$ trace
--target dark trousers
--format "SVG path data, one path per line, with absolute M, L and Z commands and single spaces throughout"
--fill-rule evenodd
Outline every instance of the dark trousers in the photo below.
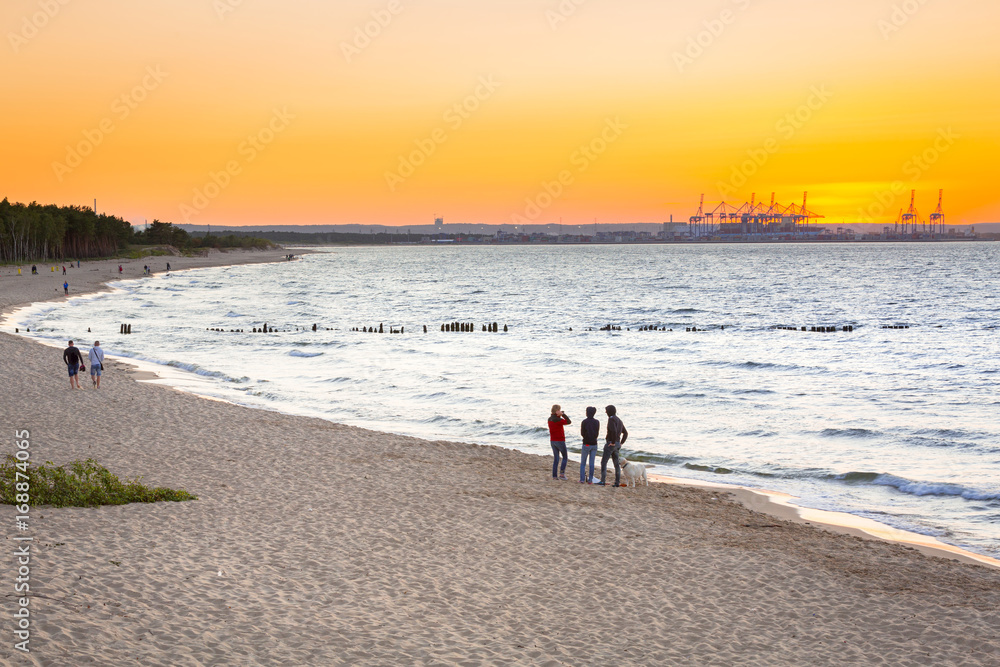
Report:
M 601 483 L 605 483 L 607 465 L 609 458 L 613 461 L 615 472 L 615 485 L 620 484 L 620 469 L 619 456 L 620 444 L 616 444 L 606 443 L 603 451 L 601 463 Z

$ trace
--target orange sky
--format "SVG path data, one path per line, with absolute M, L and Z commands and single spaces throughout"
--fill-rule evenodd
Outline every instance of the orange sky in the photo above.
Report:
M 90 205 L 131 219 L 235 225 L 286 224 L 423 224 L 440 214 L 449 222 L 654 222 L 691 216 L 702 192 L 712 202 L 771 197 L 788 204 L 808 189 L 810 206 L 833 224 L 893 221 L 915 187 L 919 211 L 928 216 L 942 187 L 951 224 L 1000 221 L 1000 199 L 994 181 L 1000 141 L 1000 43 L 994 37 L 1000 5 L 992 0 L 726 0 L 677 3 L 658 0 L 294 0 L 6 0 L 0 9 L 6 44 L 0 50 L 3 91 L 0 194 L 14 200 Z

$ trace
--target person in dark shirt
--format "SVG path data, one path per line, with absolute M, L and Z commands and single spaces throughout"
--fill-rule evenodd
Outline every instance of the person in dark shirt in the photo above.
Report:
M 71 389 L 76 388 L 81 389 L 78 378 L 79 370 L 83 362 L 79 349 L 74 346 L 74 343 L 71 339 L 68 343 L 68 347 L 64 350 L 63 359 L 68 369 L 70 385 Z
M 586 407 L 587 418 L 581 422 L 582 449 L 580 471 L 580 483 L 592 484 L 595 470 L 595 461 L 597 445 L 597 439 L 599 435 L 600 423 L 594 416 L 597 411 L 596 407 Z M 587 463 L 589 459 L 589 476 L 587 472 Z
M 607 463 L 609 458 L 613 461 L 615 470 L 615 480 L 614 487 L 620 486 L 620 473 L 619 452 L 620 448 L 626 441 L 628 433 L 622 421 L 617 415 L 615 405 L 608 405 L 605 410 L 609 418 L 607 424 L 606 441 L 602 457 L 600 485 L 605 485 Z

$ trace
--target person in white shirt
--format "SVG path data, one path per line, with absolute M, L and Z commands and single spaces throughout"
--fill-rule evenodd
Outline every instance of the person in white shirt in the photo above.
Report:
M 88 357 L 89 357 L 91 378 L 95 389 L 99 389 L 103 370 L 104 351 L 100 347 L 99 341 L 95 341 L 93 346 L 89 352 Z

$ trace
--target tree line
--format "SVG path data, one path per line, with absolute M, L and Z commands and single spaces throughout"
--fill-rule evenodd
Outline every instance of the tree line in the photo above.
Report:
M 83 259 L 114 256 L 131 245 L 170 245 L 183 251 L 204 248 L 250 248 L 263 249 L 274 246 L 270 241 L 260 238 L 231 235 L 194 237 L 171 223 L 156 220 L 142 231 L 135 231 L 130 223 L 119 217 L 96 213 L 87 207 L 13 203 L 4 198 L 0 205 L 0 262 L 7 263 L 68 259 Z
M 129 243 L 133 234 L 131 224 L 120 218 L 103 214 L 98 215 L 92 209 L 76 206 L 63 207 L 52 205 L 10 203 L 5 197 L 0 204 L 0 259 L 5 262 L 23 262 L 48 259 L 101 257 L 112 255 Z

